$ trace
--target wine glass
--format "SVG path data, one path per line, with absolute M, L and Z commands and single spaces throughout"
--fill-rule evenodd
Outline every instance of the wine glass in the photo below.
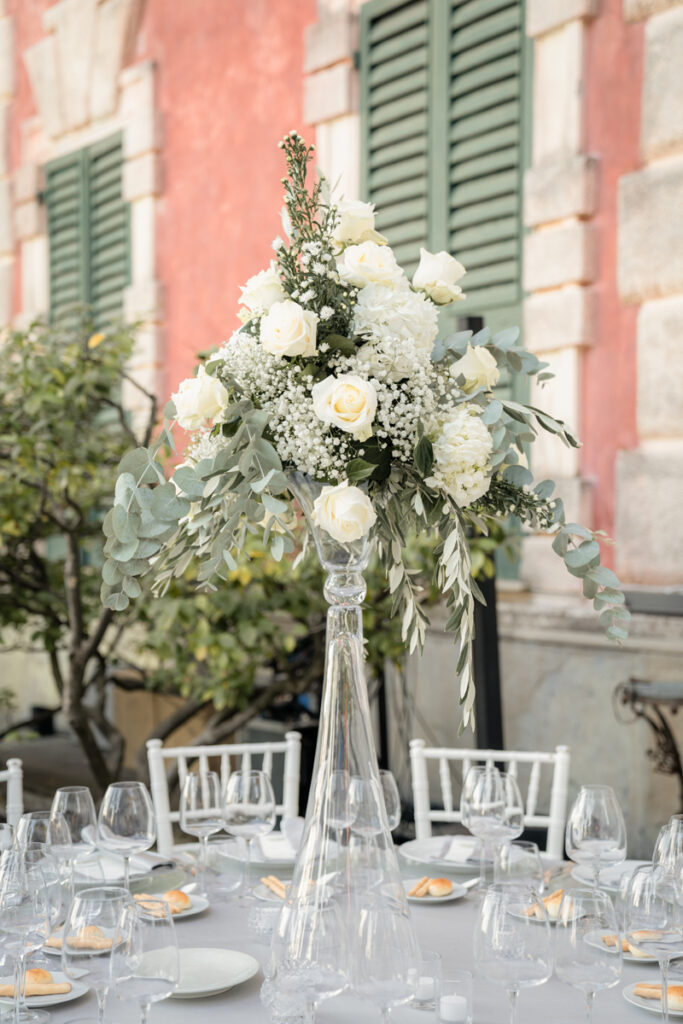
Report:
M 615 794 L 611 787 L 599 785 L 583 785 L 570 811 L 566 826 L 565 843 L 568 857 L 579 864 L 588 863 L 592 871 L 594 888 L 599 888 L 599 874 L 601 865 L 614 865 L 625 861 L 627 844 L 626 829 L 623 815 Z
M 510 1024 L 515 1024 L 518 994 L 522 988 L 538 986 L 549 980 L 552 972 L 552 957 L 549 925 L 543 904 L 535 890 L 530 887 L 493 883 L 484 894 L 474 935 L 474 958 L 479 972 L 490 981 L 505 988 L 510 1002 Z M 541 918 L 529 915 L 529 908 L 538 905 Z
M 62 812 L 42 811 L 23 813 L 18 823 L 16 831 L 16 844 L 21 847 L 34 843 L 41 844 L 48 848 L 52 855 L 59 861 L 68 861 L 72 855 L 72 847 L 70 831 Z
M 358 936 L 354 969 L 353 989 L 360 998 L 370 1002 L 378 1007 L 382 1022 L 388 1021 L 393 1008 L 411 1001 L 416 992 L 417 965 L 420 959 L 420 953 L 416 945 L 408 916 L 400 905 L 371 898 L 360 909 Z
M 597 890 L 577 889 L 565 892 L 560 906 L 555 932 L 555 971 L 558 979 L 579 990 L 585 997 L 585 1021 L 591 1024 L 593 1016 L 593 1003 L 596 991 L 613 987 L 619 982 L 622 972 L 622 954 L 620 942 L 611 947 L 604 946 L 603 935 L 619 934 L 614 908 L 608 895 Z
M 538 846 L 535 842 L 523 840 L 515 840 L 500 845 L 496 850 L 494 861 L 494 882 L 503 883 L 522 884 L 533 888 L 542 894 L 545 886 L 545 874 Z
M 395 778 L 392 772 L 388 770 L 382 769 L 379 772 L 380 783 L 384 798 L 389 828 L 392 832 L 397 828 L 401 820 L 401 801 L 398 786 Z
M 79 1021 L 79 1024 L 103 1024 L 107 992 L 111 985 L 111 961 L 113 948 L 121 939 L 119 928 L 119 918 L 123 907 L 133 904 L 128 891 L 121 887 L 104 886 L 85 889 L 75 895 L 68 912 L 62 931 L 62 972 L 72 979 L 82 981 L 94 990 L 98 1005 L 98 1020 Z
M 476 766 L 470 767 L 464 780 L 461 794 L 460 809 L 462 822 L 480 842 L 480 874 L 477 891 L 482 894 L 486 889 L 486 865 L 491 859 L 490 843 L 498 835 L 504 821 L 505 809 L 503 786 L 499 771 L 493 766 Z
M 255 838 L 266 835 L 274 829 L 276 814 L 276 803 L 270 780 L 264 771 L 235 771 L 228 780 L 223 807 L 223 826 L 226 832 L 234 836 L 243 838 L 246 842 L 245 883 L 245 899 L 251 896 L 251 844 Z
M 344 769 L 331 771 L 328 789 L 328 824 L 335 832 L 338 856 L 342 854 L 342 832 L 351 826 L 353 819 L 350 796 L 350 780 L 348 771 Z
M 111 976 L 117 997 L 136 1001 L 140 1008 L 140 1024 L 147 1024 L 149 1013 L 152 1003 L 168 998 L 176 987 L 180 976 L 178 942 L 169 907 L 163 900 L 147 900 L 144 908 L 138 905 L 124 905 L 120 912 L 118 922 L 119 939 L 112 953 Z
M 641 953 L 650 955 L 659 961 L 661 976 L 661 1002 L 664 1024 L 669 1021 L 668 998 L 668 972 L 670 961 L 683 953 L 683 911 L 679 905 L 674 881 L 660 868 L 649 864 L 636 869 L 631 878 L 624 909 L 624 932 L 628 943 Z
M 73 895 L 75 872 L 74 863 L 77 859 L 86 857 L 96 849 L 97 839 L 97 819 L 95 807 L 90 790 L 85 786 L 67 786 L 56 789 L 50 811 L 51 816 L 62 814 L 70 834 L 71 846 L 69 863 L 71 892 Z
M 0 863 L 0 931 L 2 935 L 3 952 L 12 956 L 15 962 L 13 1004 L 13 1019 L 16 1024 L 21 1021 L 42 1022 L 48 1019 L 46 1012 L 29 1010 L 21 993 L 25 982 L 26 961 L 29 955 L 42 947 L 49 932 L 49 921 L 48 898 L 42 873 L 24 848 L 4 851 Z
M 499 775 L 502 783 L 504 806 L 503 818 L 498 831 L 498 842 L 507 842 L 517 839 L 522 833 L 524 829 L 524 806 L 516 777 L 510 773 L 501 771 Z
M 214 771 L 196 772 L 186 774 L 181 794 L 179 813 L 180 827 L 186 833 L 199 838 L 198 877 L 198 887 L 200 892 L 206 892 L 206 874 L 208 859 L 208 840 L 210 835 L 218 833 L 223 827 L 221 807 L 221 785 L 219 776 Z
M 654 848 L 652 860 L 653 865 L 661 868 L 673 879 L 676 875 L 676 866 L 683 856 L 683 815 L 678 814 L 672 816 L 667 824 L 660 829 Z
M 45 942 L 61 920 L 63 907 L 61 878 L 59 864 L 43 844 L 31 843 L 24 848 L 27 865 L 40 871 L 45 889 L 47 900 L 47 925 L 44 936 Z M 50 966 L 47 958 L 42 952 L 32 958 L 33 966 L 39 965 L 46 968 Z
M 280 1000 L 290 1004 L 299 999 L 306 1024 L 313 1024 L 316 1008 L 321 1002 L 342 992 L 349 985 L 346 973 L 347 961 L 344 924 L 339 905 L 331 899 L 321 903 L 312 899 L 293 905 L 287 905 L 283 908 L 273 940 L 271 957 L 274 968 L 271 980 L 274 1003 Z
M 351 778 L 350 789 L 350 805 L 352 817 L 351 827 L 353 832 L 366 838 L 378 835 L 382 832 L 382 809 L 384 805 L 384 798 L 378 782 L 373 778 L 363 778 L 355 775 Z
M 124 856 L 124 888 L 130 889 L 129 869 L 131 856 L 150 848 L 156 838 L 154 812 L 150 797 L 145 785 L 138 781 L 115 782 L 107 788 L 100 808 L 98 822 L 98 845 L 112 853 Z

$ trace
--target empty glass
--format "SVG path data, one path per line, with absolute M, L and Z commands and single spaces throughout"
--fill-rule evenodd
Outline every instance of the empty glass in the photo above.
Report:
M 338 905 L 332 899 L 322 903 L 314 899 L 302 904 L 286 905 L 282 911 L 272 945 L 272 970 L 270 979 L 274 1000 L 296 1005 L 297 998 L 306 1024 L 313 1024 L 316 1008 L 321 1002 L 342 992 L 348 986 L 344 922 Z
M 5 850 L 0 861 L 0 929 L 3 951 L 14 958 L 13 1021 L 17 1024 L 21 1022 L 44 1022 L 50 1016 L 43 1011 L 29 1010 L 21 993 L 24 985 L 27 957 L 44 945 L 50 928 L 48 898 L 42 873 L 25 849 Z
M 62 889 L 59 864 L 49 853 L 47 847 L 42 844 L 32 843 L 25 847 L 24 852 L 27 865 L 40 871 L 47 899 L 47 919 L 44 940 L 47 940 L 61 920 L 63 908 Z M 49 969 L 50 964 L 47 957 L 41 953 L 32 957 L 32 966 L 41 966 Z
M 555 929 L 555 969 L 558 979 L 577 989 L 585 996 L 585 1019 L 588 1024 L 592 1021 L 593 1000 L 597 991 L 613 987 L 619 982 L 622 972 L 622 954 L 620 941 L 610 948 L 603 943 L 603 936 L 619 934 L 614 909 L 609 895 L 595 890 L 575 889 L 566 892 L 563 897 Z
M 374 778 L 363 778 L 356 776 L 351 778 L 350 787 L 350 804 L 352 816 L 351 830 L 366 839 L 380 834 L 382 830 L 382 812 L 385 806 L 383 792 Z
M 480 877 L 477 889 L 480 894 L 486 890 L 486 866 L 491 860 L 491 846 L 503 822 L 505 809 L 502 783 L 499 771 L 493 766 L 472 766 L 464 779 L 461 795 L 460 808 L 462 821 L 472 834 L 480 840 Z
M 529 886 L 542 893 L 545 885 L 545 874 L 538 846 L 534 842 L 523 840 L 517 840 L 501 844 L 496 850 L 494 860 L 494 881 L 500 883 L 510 883 Z
M 112 853 L 122 856 L 124 861 L 124 887 L 129 890 L 129 868 L 131 856 L 149 849 L 153 845 L 156 835 L 154 813 L 151 798 L 143 783 L 135 781 L 113 783 L 107 788 L 100 808 L 98 822 L 98 845 Z
M 330 772 L 328 807 L 329 805 L 328 824 L 335 832 L 338 854 L 342 853 L 342 833 L 349 828 L 353 820 L 353 812 L 351 807 L 350 790 L 350 780 L 348 771 L 341 769 Z
M 213 771 L 196 773 L 188 773 L 185 778 L 180 798 L 179 817 L 181 830 L 199 839 L 198 875 L 197 880 L 199 891 L 203 893 L 206 888 L 206 873 L 208 858 L 208 837 L 223 830 L 221 803 L 221 785 L 219 776 Z
M 45 811 L 37 811 L 23 814 L 18 823 L 16 833 L 16 842 L 18 846 L 23 847 L 37 843 L 43 846 L 61 863 L 68 864 L 73 856 L 71 838 L 67 823 L 64 817 L 60 812 Z
M 522 988 L 533 987 L 545 983 L 552 974 L 552 957 L 549 925 L 542 902 L 534 888 L 495 883 L 484 894 L 474 934 L 474 959 L 478 972 L 488 980 L 506 989 L 510 1004 L 510 1024 L 515 1024 L 518 994 Z M 538 904 L 542 919 L 528 915 L 528 910 Z
M 123 906 L 131 905 L 132 900 L 127 890 L 121 887 L 104 886 L 85 889 L 75 895 L 68 912 L 62 931 L 62 970 L 69 978 L 85 982 L 95 993 L 98 1005 L 98 1020 L 79 1020 L 79 1024 L 103 1024 L 104 1019 L 106 996 L 111 984 L 111 957 L 115 944 L 120 941 L 119 920 Z
M 678 814 L 672 816 L 667 824 L 660 829 L 654 848 L 652 862 L 654 866 L 662 868 L 671 878 L 675 878 L 677 865 L 683 857 L 683 815 Z
M 68 786 L 57 789 L 53 798 L 50 815 L 62 814 L 70 835 L 71 845 L 69 860 L 70 882 L 71 890 L 73 894 L 75 873 L 74 863 L 77 859 L 86 857 L 95 851 L 97 840 L 97 820 L 95 806 L 89 789 L 85 786 Z
M 149 1013 L 152 1003 L 168 998 L 178 983 L 180 974 L 177 936 L 168 905 L 161 900 L 146 901 L 144 908 L 135 904 L 123 906 L 119 915 L 118 930 L 120 937 L 113 950 L 111 964 L 111 978 L 118 998 L 138 1002 L 140 1009 L 140 1024 L 147 1024 Z
M 661 998 L 662 1014 L 665 1024 L 669 1021 L 668 1002 L 668 972 L 670 960 L 683 954 L 683 911 L 679 905 L 674 881 L 660 868 L 647 865 L 637 869 L 631 877 L 624 908 L 624 933 L 629 944 L 642 953 L 651 955 L 659 962 L 661 977 Z
M 251 845 L 254 839 L 269 834 L 274 828 L 276 816 L 276 803 L 270 779 L 263 771 L 235 771 L 228 780 L 223 807 L 223 826 L 229 834 L 244 839 L 246 843 L 245 881 L 244 885 L 246 897 L 251 897 Z
M 383 769 L 379 771 L 380 783 L 383 792 L 389 827 L 391 831 L 396 829 L 400 823 L 401 819 L 401 802 L 399 790 L 395 777 L 391 771 Z
M 570 811 L 566 826 L 565 841 L 567 856 L 578 864 L 586 864 L 591 868 L 594 888 L 599 888 L 599 874 L 601 867 L 618 864 L 625 860 L 627 844 L 626 829 L 623 815 L 615 794 L 611 787 L 599 785 L 583 785 Z
M 415 995 L 416 970 L 420 957 L 408 916 L 398 904 L 369 899 L 360 911 L 355 962 L 353 988 L 359 997 L 376 1005 L 384 1022 L 388 1021 L 393 1008 L 411 1001 Z

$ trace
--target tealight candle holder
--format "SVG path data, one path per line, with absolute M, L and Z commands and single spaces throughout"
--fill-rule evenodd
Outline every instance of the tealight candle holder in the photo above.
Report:
M 410 970 L 409 980 L 414 990 L 414 996 L 411 1004 L 413 1008 L 424 1010 L 434 1010 L 436 1006 L 436 998 L 441 976 L 441 955 L 437 952 L 424 949 L 414 968 Z
M 473 1018 L 473 978 L 470 972 L 463 970 L 449 972 L 449 978 L 441 978 L 437 986 L 435 1003 L 436 1019 L 443 1024 L 472 1024 Z

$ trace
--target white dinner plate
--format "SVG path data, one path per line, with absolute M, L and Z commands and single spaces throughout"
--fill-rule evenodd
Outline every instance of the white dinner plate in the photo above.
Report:
M 622 878 L 624 874 L 632 874 L 637 868 L 649 862 L 639 860 L 627 860 L 619 864 L 606 867 L 599 872 L 599 882 L 600 888 L 612 892 L 617 892 Z M 593 882 L 593 872 L 587 865 L 576 865 L 571 872 L 572 877 L 577 881 L 592 888 Z
M 191 906 L 183 911 L 171 915 L 173 921 L 194 916 L 203 912 L 210 906 L 210 902 L 208 898 L 198 895 L 194 895 L 190 893 Z M 160 899 L 163 894 L 159 894 L 155 895 L 151 893 L 145 893 L 155 899 Z
M 61 972 L 52 972 L 53 980 L 56 984 L 67 982 L 71 984 L 71 991 L 67 993 L 42 996 L 30 996 L 25 999 L 29 1008 L 38 1009 L 72 1001 L 81 997 L 90 989 L 82 982 L 74 981 Z M 13 984 L 13 976 L 0 977 L 0 984 Z M 12 1004 L 13 1000 L 7 997 L 0 997 L 0 1004 L 7 1005 Z
M 662 1012 L 660 1003 L 655 1000 L 644 999 L 635 995 L 634 991 L 636 983 L 624 987 L 622 991 L 624 998 L 630 1003 L 635 1006 L 661 1016 Z M 676 1010 L 669 1008 L 669 1015 L 672 1017 L 683 1017 L 683 1010 Z
M 452 883 L 453 888 L 451 892 L 442 896 L 434 896 L 428 895 L 420 897 L 416 896 L 410 896 L 409 892 L 420 880 L 419 878 L 403 879 L 403 884 L 406 896 L 409 901 L 418 904 L 430 904 L 448 902 L 460 899 L 467 893 L 467 887 L 456 882 Z
M 583 938 L 588 945 L 598 949 L 610 949 L 602 941 L 602 935 L 608 933 L 599 930 L 589 933 Z M 656 959 L 650 956 L 646 957 L 638 957 L 630 952 L 622 951 L 622 957 L 625 962 L 632 962 L 641 964 L 658 963 Z
M 180 977 L 178 985 L 172 994 L 172 998 L 201 998 L 225 991 L 248 980 L 256 974 L 260 966 L 255 958 L 245 953 L 233 950 L 220 948 L 184 948 L 179 950 L 180 964 Z
M 41 952 L 51 956 L 61 958 L 62 949 L 48 946 L 43 946 Z M 53 936 L 63 936 L 63 929 L 59 928 L 54 931 Z M 109 950 L 108 949 L 100 951 L 103 955 L 108 954 Z M 87 951 L 95 954 L 96 954 L 96 951 Z
M 475 837 L 462 835 L 463 836 L 434 836 L 424 839 L 413 840 L 398 846 L 399 853 L 408 862 L 428 865 L 460 874 L 472 875 L 478 872 L 480 843 Z
M 268 873 L 274 873 L 275 869 L 292 869 L 296 858 L 296 854 L 285 849 L 280 856 L 266 858 L 258 840 L 252 843 L 251 862 L 254 868 L 264 869 L 269 869 Z M 221 844 L 220 855 L 243 863 L 245 859 L 243 848 L 236 838 Z

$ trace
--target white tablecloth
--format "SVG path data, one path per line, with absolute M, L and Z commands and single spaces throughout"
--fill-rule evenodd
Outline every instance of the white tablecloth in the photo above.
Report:
M 192 1001 L 171 999 L 153 1005 L 150 1024 L 267 1024 L 268 1018 L 259 1001 L 259 993 L 262 977 L 260 973 L 248 982 L 226 993 Z M 439 905 L 411 907 L 422 948 L 438 950 L 442 954 L 444 977 L 453 968 L 472 969 L 472 933 L 477 911 L 477 903 L 469 898 Z M 247 926 L 247 910 L 232 903 L 222 903 L 197 916 L 175 922 L 181 947 L 219 946 L 248 952 L 263 962 L 267 949 L 250 935 Z M 566 1024 L 583 1020 L 583 1000 L 580 993 L 552 979 L 547 985 L 520 993 L 518 1015 L 519 1024 Z M 596 995 L 595 1020 L 601 1024 L 645 1024 L 656 1017 L 627 1003 L 620 992 L 624 986 L 639 980 L 657 982 L 660 975 L 656 966 L 625 963 L 622 981 L 616 988 Z M 380 1015 L 370 1006 L 345 994 L 322 1004 L 317 1017 L 319 1024 L 377 1024 Z M 508 1019 L 507 996 L 502 990 L 475 975 L 474 1024 L 506 1024 Z M 91 993 L 80 1000 L 54 1008 L 51 1012 L 53 1024 L 63 1024 L 90 1016 L 96 1018 L 96 1001 Z M 109 997 L 106 1017 L 118 1024 L 136 1024 L 138 1018 L 135 1006 Z M 402 1007 L 396 1009 L 391 1017 L 394 1024 L 427 1024 L 435 1019 L 434 1013 Z

